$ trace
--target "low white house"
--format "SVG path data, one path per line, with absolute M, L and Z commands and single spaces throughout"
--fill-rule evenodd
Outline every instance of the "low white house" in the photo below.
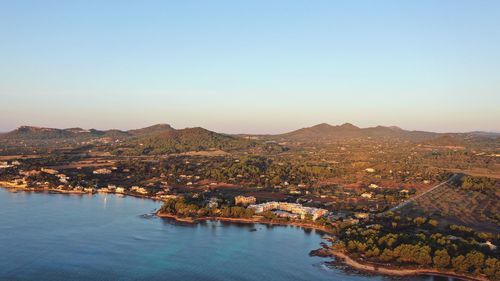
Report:
M 361 197 L 365 198 L 370 199 L 372 198 L 373 194 L 369 192 L 366 192 L 362 194 L 361 193 Z

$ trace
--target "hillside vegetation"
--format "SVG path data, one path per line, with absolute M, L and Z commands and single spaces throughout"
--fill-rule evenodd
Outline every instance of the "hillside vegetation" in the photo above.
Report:
M 199 127 L 197 128 L 190 128 L 178 130 L 172 130 L 154 134 L 146 135 L 130 141 L 129 143 L 133 148 L 131 152 L 141 154 L 158 154 L 177 153 L 191 151 L 218 150 L 230 150 L 248 148 L 255 146 L 256 142 L 236 137 L 217 133 Z

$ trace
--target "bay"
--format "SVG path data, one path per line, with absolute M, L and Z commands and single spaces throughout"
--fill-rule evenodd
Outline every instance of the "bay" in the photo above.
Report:
M 321 233 L 290 226 L 251 225 L 215 222 L 208 222 L 190 225 L 159 218 L 151 215 L 161 204 L 152 200 L 106 194 L 88 195 L 72 195 L 20 192 L 11 192 L 0 188 L 0 280 L 279 280 L 389 280 L 389 277 L 359 275 L 328 267 L 326 263 L 329 259 L 308 256 L 309 252 L 320 247 Z M 438 280 L 438 277 L 412 277 L 403 280 Z

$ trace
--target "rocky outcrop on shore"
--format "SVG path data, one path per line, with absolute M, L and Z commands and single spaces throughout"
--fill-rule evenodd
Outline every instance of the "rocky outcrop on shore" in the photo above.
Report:
M 310 251 L 309 255 L 311 256 L 324 257 L 330 257 L 332 256 L 332 252 L 331 254 L 329 247 L 325 242 L 321 242 L 320 244 L 322 247 L 318 249 Z

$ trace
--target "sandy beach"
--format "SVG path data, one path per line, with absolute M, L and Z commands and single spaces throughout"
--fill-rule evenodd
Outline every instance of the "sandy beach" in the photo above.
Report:
M 454 278 L 459 278 L 464 280 L 477 281 L 488 281 L 489 279 L 485 277 L 479 276 L 470 276 L 456 273 L 456 272 L 444 270 L 440 270 L 429 268 L 399 268 L 386 266 L 382 266 L 365 262 L 361 262 L 354 259 L 344 253 L 331 249 L 330 248 L 329 253 L 333 256 L 339 261 L 355 269 L 372 273 L 376 273 L 385 275 L 400 276 L 428 275 L 449 277 Z

